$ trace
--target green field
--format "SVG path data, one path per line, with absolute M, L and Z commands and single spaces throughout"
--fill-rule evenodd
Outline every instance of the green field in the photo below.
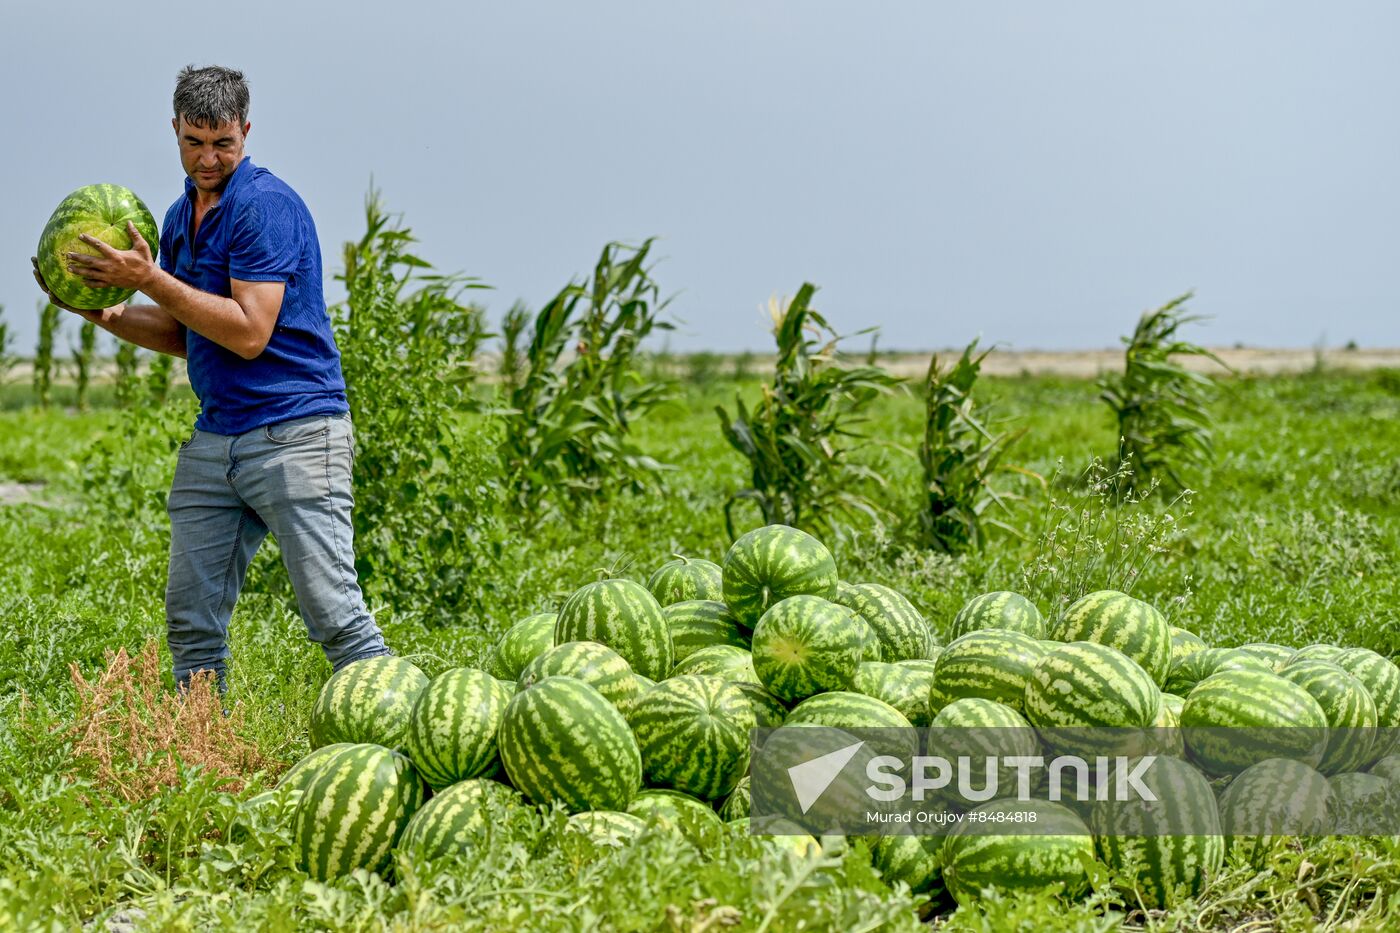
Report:
M 454 861 L 402 867 L 396 884 L 363 875 L 317 885 L 293 869 L 285 827 L 271 820 L 234 834 L 244 802 L 307 751 L 307 713 L 330 669 L 302 629 L 274 546 L 264 545 L 233 619 L 229 704 L 249 750 L 247 785 L 234 791 L 189 760 L 165 783 L 147 780 L 160 762 L 139 759 L 133 741 L 95 750 L 72 725 L 103 729 L 80 705 L 70 666 L 92 682 L 114 650 L 159 641 L 164 678 L 163 604 L 167 530 L 162 497 L 194 411 L 186 388 L 160 412 L 97 407 L 84 414 L 29 409 L 14 386 L 0 412 L 0 483 L 43 483 L 0 510 L 0 928 L 71 929 L 113 915 L 151 929 L 449 929 L 464 924 L 492 929 L 910 929 L 933 918 L 950 929 L 1394 929 L 1400 926 L 1400 839 L 1333 838 L 1292 846 L 1262 873 L 1233 865 L 1198 898 L 1166 914 L 1137 911 L 1100 876 L 1088 900 L 1062 906 L 1050 897 L 992 898 L 958 911 L 946 898 L 930 905 L 879 878 L 861 841 L 805 858 L 740 834 L 703 853 L 666 834 L 600 856 L 566 843 L 558 814 L 503 827 L 492 846 Z M 889 511 L 885 525 L 865 524 L 827 535 L 844 580 L 886 583 L 908 596 L 943 635 L 966 599 L 994 588 L 1033 593 L 1046 611 L 1090 588 L 1127 588 L 1212 644 L 1323 642 L 1400 653 L 1400 374 L 1382 371 L 1227 379 L 1213 407 L 1217 456 L 1187 499 L 1115 508 L 1074 482 L 1091 458 L 1115 451 L 1114 422 L 1089 381 L 1049 378 L 985 379 L 979 388 L 999 419 L 1029 430 L 1008 459 L 1029 471 L 1000 481 L 1015 496 L 1003 518 L 1024 535 L 996 534 L 985 552 L 953 557 L 913 548 L 897 528 L 915 509 L 922 402 L 906 394 L 883 399 L 856 456 L 888 479 L 869 494 Z M 690 385 L 636 426 L 639 447 L 668 465 L 663 494 L 620 493 L 584 506 L 528 515 L 499 504 L 491 471 L 495 430 L 490 416 L 463 415 L 458 444 L 434 467 L 462 474 L 459 496 L 481 512 L 477 534 L 431 544 L 452 596 L 438 598 L 428 576 L 395 585 L 388 565 L 420 566 L 412 552 L 433 530 L 398 531 L 403 554 L 384 549 L 369 601 L 392 646 L 428 673 L 479 663 L 500 632 L 527 613 L 555 609 L 568 592 L 608 571 L 640 580 L 676 552 L 719 560 L 728 544 L 722 506 L 745 481 L 744 463 L 723 440 L 713 408 L 757 387 L 718 379 Z M 1046 536 L 1047 516 L 1076 517 L 1080 535 Z

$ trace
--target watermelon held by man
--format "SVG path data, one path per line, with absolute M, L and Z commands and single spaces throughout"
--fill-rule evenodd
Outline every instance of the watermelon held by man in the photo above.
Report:
M 83 310 L 98 310 L 124 303 L 136 290 L 116 287 L 96 288 L 88 286 L 80 276 L 69 271 L 68 253 L 99 254 L 97 249 L 80 238 L 86 234 L 119 250 L 130 250 L 134 246 L 128 223 L 133 225 L 147 243 L 154 259 L 158 253 L 159 239 L 157 224 L 149 209 L 130 189 L 115 184 L 98 184 L 81 187 L 65 197 L 52 214 L 41 235 L 36 254 L 40 273 L 54 296 L 70 307 Z

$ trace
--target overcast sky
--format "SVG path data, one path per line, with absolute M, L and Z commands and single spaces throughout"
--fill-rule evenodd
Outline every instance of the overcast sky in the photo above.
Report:
M 131 186 L 160 218 L 183 184 L 169 113 L 175 72 L 189 62 L 242 68 L 253 92 L 249 154 L 299 190 L 319 225 L 331 301 L 343 241 L 362 232 L 362 203 L 371 175 L 441 269 L 476 274 L 496 289 L 481 294 L 494 319 L 518 297 L 535 306 L 591 265 L 605 241 L 659 236 L 657 277 L 682 323 L 673 348 L 760 349 L 772 344 L 758 305 L 809 280 L 821 287 L 816 305 L 844 332 L 879 324 L 882 347 L 954 346 L 976 336 L 1020 349 L 1110 347 L 1143 310 L 1194 287 L 1195 309 L 1214 318 L 1191 335 L 1214 344 L 1400 346 L 1400 5 L 1392 2 L 891 2 L 469 2 L 126 4 L 78 1 L 60 5 L 4 3 L 0 16 L 0 178 L 5 186 L 0 299 L 30 353 L 36 297 L 27 262 L 49 213 L 72 188 L 102 180 Z

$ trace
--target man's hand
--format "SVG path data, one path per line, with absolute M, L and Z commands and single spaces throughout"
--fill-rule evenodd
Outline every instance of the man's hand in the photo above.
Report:
M 80 315 L 86 319 L 101 324 L 105 324 L 120 316 L 125 308 L 124 303 L 106 309 L 96 310 L 77 309 L 66 304 L 56 297 L 50 289 L 43 277 L 38 265 L 37 257 L 31 257 L 35 281 L 46 296 L 49 302 L 60 308 Z
M 80 240 L 98 250 L 98 255 L 70 252 L 65 255 L 69 271 L 81 277 L 90 288 L 105 288 L 144 289 L 156 273 L 157 268 L 149 246 L 134 224 L 128 221 L 128 231 L 134 247 L 129 250 L 119 250 L 88 234 L 81 234 Z

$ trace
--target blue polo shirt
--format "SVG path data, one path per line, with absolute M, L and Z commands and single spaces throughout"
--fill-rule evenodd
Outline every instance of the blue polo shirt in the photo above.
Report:
M 218 204 L 206 213 L 195 235 L 190 235 L 196 186 L 186 178 L 185 192 L 167 211 L 161 233 L 159 266 L 189 286 L 220 296 L 231 297 L 231 280 L 286 282 L 283 301 L 270 341 L 259 356 L 249 361 L 186 327 L 187 367 L 191 385 L 202 406 L 195 428 L 230 436 L 266 425 L 305 416 L 348 412 L 346 389 L 323 293 L 321 251 L 314 222 L 302 199 L 274 174 L 244 158 L 228 181 Z

